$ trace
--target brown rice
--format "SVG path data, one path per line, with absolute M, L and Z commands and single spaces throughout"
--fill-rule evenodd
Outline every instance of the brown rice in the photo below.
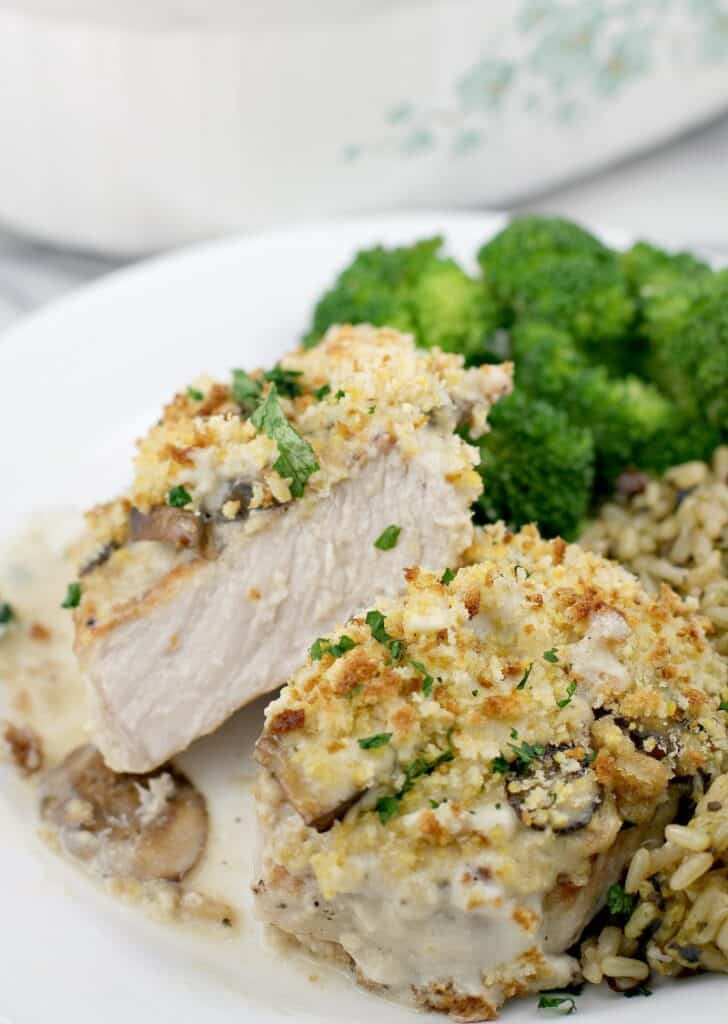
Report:
M 625 892 L 637 900 L 623 929 L 610 925 L 581 944 L 582 973 L 586 981 L 597 984 L 604 980 L 623 990 L 644 983 L 653 971 L 666 976 L 706 970 L 728 973 L 728 773 L 718 777 L 700 800 L 690 823 L 667 825 L 664 844 L 653 849 L 641 848 L 634 854 L 624 881 Z M 728 445 L 717 449 L 711 463 L 693 462 L 671 468 L 659 481 L 637 472 L 624 473 L 616 499 L 605 504 L 580 539 L 584 546 L 617 560 L 636 574 L 649 592 L 657 593 L 662 583 L 668 583 L 695 609 L 704 615 L 713 631 L 711 638 L 720 653 L 728 657 Z
M 631 471 L 620 479 L 623 493 L 603 506 L 597 519 L 588 526 L 580 540 L 583 545 L 620 562 L 637 575 L 648 592 L 657 593 L 662 582 L 666 582 L 711 621 L 714 631 L 714 643 L 721 654 L 728 655 L 728 445 L 717 448 L 711 463 L 692 462 L 671 468 L 659 481 Z

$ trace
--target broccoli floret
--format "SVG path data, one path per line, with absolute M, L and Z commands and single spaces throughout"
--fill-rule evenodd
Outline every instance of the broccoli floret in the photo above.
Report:
M 445 350 L 463 353 L 470 363 L 499 358 L 488 347 L 499 322 L 499 307 L 482 282 L 467 275 L 455 261 L 440 255 L 442 238 L 431 238 L 411 246 L 389 249 L 380 246 L 359 252 L 353 261 L 339 276 L 331 289 L 325 293 L 315 308 L 312 326 L 304 340 L 306 348 L 316 344 L 331 325 L 338 323 L 370 323 L 376 326 L 390 326 L 413 333 L 418 344 L 424 347 L 439 346 Z
M 633 376 L 618 378 L 611 376 L 604 367 L 591 365 L 566 332 L 541 323 L 517 324 L 511 333 L 511 346 L 516 368 L 516 386 L 536 397 L 545 399 L 566 412 L 571 422 L 592 430 L 596 455 L 595 476 L 598 490 L 609 491 L 617 475 L 626 467 L 640 462 L 643 452 L 649 449 L 651 439 L 665 432 L 675 417 L 673 404 L 650 385 Z
M 722 444 L 721 432 L 701 418 L 685 414 L 675 409 L 670 422 L 648 439 L 633 461 L 642 468 L 661 473 L 673 466 L 693 460 L 709 461 L 715 448 Z
M 624 369 L 632 364 L 634 341 L 630 334 L 635 315 L 635 302 L 629 292 L 626 278 L 616 254 L 587 231 L 561 218 L 526 216 L 514 220 L 492 240 L 482 247 L 478 255 L 485 281 L 503 304 L 511 320 L 532 319 L 544 321 L 567 330 L 582 349 L 596 359 L 615 369 Z
M 724 438 L 728 433 L 728 272 L 725 271 L 684 283 L 679 304 L 674 293 L 670 315 L 663 311 L 661 316 L 644 324 L 649 344 L 648 369 L 652 378 L 675 402 L 687 417 L 702 420 L 720 432 Z
M 594 450 L 591 432 L 570 423 L 565 414 L 548 403 L 517 391 L 495 404 L 490 414 L 491 431 L 478 440 L 481 456 L 480 470 L 484 479 L 484 494 L 477 500 L 475 520 L 490 522 L 502 519 L 516 527 L 535 521 L 545 537 L 560 535 L 568 540 L 576 536 L 589 507 L 594 471 Z
M 712 273 L 708 265 L 686 252 L 668 253 L 644 242 L 639 242 L 621 255 L 621 263 L 631 289 L 637 301 L 641 334 L 648 337 L 651 330 L 663 321 L 669 323 L 679 316 L 684 316 L 693 296 Z

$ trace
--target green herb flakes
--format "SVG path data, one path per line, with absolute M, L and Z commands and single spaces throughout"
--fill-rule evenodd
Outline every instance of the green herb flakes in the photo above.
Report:
M 235 368 L 232 372 L 233 381 L 232 386 L 232 394 L 235 401 L 241 408 L 242 412 L 246 415 L 250 415 L 257 405 L 262 391 L 262 384 L 258 379 L 252 378 L 245 370 Z
M 385 551 L 393 549 L 397 544 L 401 531 L 401 527 L 393 524 L 386 527 L 374 543 L 374 547 L 380 550 Z
M 10 623 L 14 618 L 14 612 L 10 604 L 3 602 L 0 605 L 0 626 L 4 626 Z
M 539 998 L 538 1005 L 538 1009 L 556 1009 L 563 1015 L 570 1015 L 576 1011 L 576 1004 L 574 998 L 570 996 L 548 995 L 543 995 Z
M 335 393 L 334 397 L 337 402 L 344 398 L 346 393 L 342 390 L 340 389 Z
M 70 609 L 78 607 L 81 598 L 82 590 L 81 584 L 78 582 L 72 582 L 67 585 L 67 590 L 66 595 L 61 605 L 62 608 Z
M 330 384 L 325 384 L 320 387 L 313 390 L 313 394 L 317 401 L 321 401 L 325 397 L 331 392 Z
M 302 375 L 302 371 L 289 370 L 282 368 L 278 363 L 270 370 L 264 372 L 262 376 L 264 380 L 270 382 L 276 389 L 279 394 L 285 397 L 292 398 L 299 396 L 301 393 L 301 388 L 299 383 L 299 379 Z
M 380 643 L 388 648 L 392 662 L 399 661 L 404 652 L 404 641 L 392 638 L 387 632 L 385 626 L 385 619 L 381 612 L 375 610 L 367 612 L 366 619 L 366 623 L 369 627 L 373 637 Z
M 399 802 L 396 796 L 385 796 L 378 800 L 375 808 L 382 824 L 386 824 L 399 813 Z
M 728 712 L 728 700 L 724 700 L 720 702 L 719 706 L 719 710 L 726 712 Z
M 316 661 L 321 660 L 324 654 L 329 654 L 334 658 L 339 658 L 356 646 L 355 641 L 345 633 L 335 642 L 331 642 L 325 638 L 318 638 L 311 647 L 309 653 L 312 660 Z
M 364 738 L 357 739 L 359 746 L 363 749 L 375 749 L 387 745 L 392 737 L 392 733 L 380 733 Z
M 170 490 L 168 496 L 168 503 L 171 507 L 182 508 L 191 503 L 192 497 L 183 485 L 177 485 Z
M 423 694 L 428 697 L 431 696 L 434 682 L 433 678 L 427 671 L 423 665 L 419 662 L 414 660 L 410 660 L 410 664 L 423 676 L 422 689 Z
M 192 400 L 197 401 L 201 401 L 205 398 L 203 392 L 191 386 L 186 389 L 187 394 Z
M 455 573 L 449 568 L 446 569 L 441 578 L 440 582 L 444 585 L 449 585 L 455 577 Z
M 628 894 L 621 884 L 615 883 L 609 887 L 607 894 L 607 905 L 609 913 L 613 918 L 617 919 L 626 920 L 631 916 L 635 903 L 635 896 Z
M 302 497 L 308 478 L 320 468 L 314 452 L 309 443 L 303 439 L 286 419 L 278 400 L 275 384 L 273 384 L 269 392 L 254 412 L 251 420 L 256 429 L 264 433 L 276 442 L 279 455 L 273 466 L 280 476 L 290 481 L 290 489 L 294 498 Z
M 530 663 L 524 674 L 519 682 L 516 687 L 516 690 L 523 690 L 526 686 L 533 667 L 533 663 Z
M 504 757 L 499 755 L 491 760 L 491 770 L 497 774 L 505 774 L 509 772 L 511 768 L 510 764 Z
M 557 648 L 554 647 L 549 650 L 544 652 L 543 655 L 543 659 L 551 663 L 558 663 L 559 659 L 556 652 Z
M 577 685 L 575 681 L 571 681 L 567 687 L 566 696 L 562 699 L 556 702 L 557 706 L 562 709 L 569 705 L 577 689 Z

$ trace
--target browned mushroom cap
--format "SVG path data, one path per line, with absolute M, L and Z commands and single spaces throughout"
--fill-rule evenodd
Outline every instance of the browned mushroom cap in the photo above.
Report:
M 131 511 L 130 527 L 131 541 L 157 541 L 183 548 L 201 549 L 204 543 L 204 524 L 201 518 L 190 511 L 169 506 L 159 506 L 144 514 L 134 507 Z
M 148 775 L 116 774 L 109 769 L 98 751 L 91 744 L 74 749 L 42 782 L 40 812 L 43 820 L 56 827 L 63 848 L 94 873 L 107 877 L 130 877 L 142 881 L 162 879 L 178 882 L 196 865 L 206 845 L 208 830 L 208 818 L 204 798 L 186 777 L 168 765 Z
M 542 758 L 533 762 L 533 766 L 525 771 L 513 771 L 506 779 L 506 791 L 510 803 L 525 826 L 538 830 L 552 829 L 557 832 L 572 832 L 584 827 L 588 824 L 601 801 L 601 789 L 595 774 L 587 765 L 568 756 L 563 747 L 548 747 Z

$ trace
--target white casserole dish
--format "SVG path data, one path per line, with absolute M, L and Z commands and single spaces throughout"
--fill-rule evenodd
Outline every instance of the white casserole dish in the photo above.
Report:
M 478 0 L 167 0 L 0 0 L 0 140 L 0 221 L 57 243 L 124 253 L 149 250 L 234 229 L 341 212 L 423 205 L 496 205 L 607 163 L 669 136 L 728 105 L 728 23 L 719 1 L 509 0 L 486 4 Z

